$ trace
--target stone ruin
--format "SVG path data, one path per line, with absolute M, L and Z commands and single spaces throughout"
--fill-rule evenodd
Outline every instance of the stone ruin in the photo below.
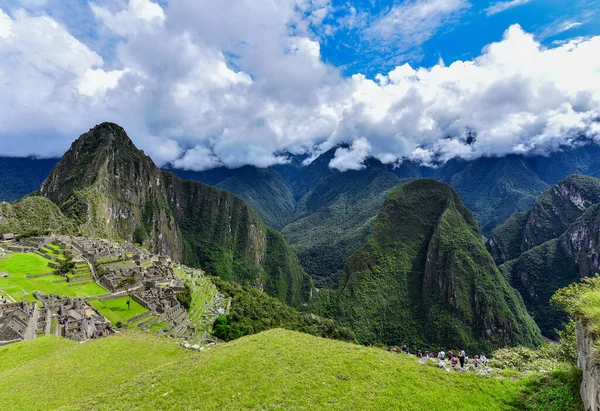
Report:
M 14 342 L 29 340 L 35 338 L 36 334 L 38 318 L 39 318 L 39 310 L 36 304 L 31 305 L 26 302 L 6 304 L 0 304 L 0 346 Z
M 56 255 L 44 254 L 44 246 L 51 242 L 62 247 L 64 255 L 73 258 L 73 262 L 87 262 L 92 270 L 90 281 L 95 281 L 107 289 L 110 293 L 93 298 L 103 300 L 122 297 L 131 294 L 132 298 L 150 311 L 127 321 L 126 327 L 134 325 L 143 330 L 160 323 L 166 323 L 158 332 L 188 339 L 195 338 L 220 315 L 227 311 L 225 297 L 218 293 L 207 302 L 201 317 L 197 316 L 193 323 L 184 307 L 177 300 L 176 293 L 184 289 L 184 285 L 175 273 L 172 260 L 166 256 L 151 255 L 148 251 L 127 242 L 115 243 L 106 240 L 59 236 L 59 237 L 27 239 L 24 243 L 13 245 L 18 248 L 7 252 L 37 252 L 49 260 L 48 266 L 56 268 Z M 40 302 L 43 309 L 34 304 L 35 316 L 28 319 L 28 310 L 17 311 L 18 306 L 6 304 L 0 306 L 0 328 L 0 344 L 4 341 L 13 342 L 33 338 L 37 335 L 56 335 L 78 341 L 84 341 L 110 334 L 113 330 L 109 321 L 84 299 L 57 296 L 36 292 L 35 296 Z M 191 278 L 204 275 L 201 271 L 179 266 Z M 125 278 L 134 278 L 136 283 L 126 288 L 118 286 Z M 208 338 L 205 331 L 202 339 Z M 197 284 L 193 280 L 194 290 Z
M 81 342 L 108 335 L 113 332 L 109 322 L 95 309 L 82 298 L 63 297 L 55 295 L 36 292 L 35 295 L 43 305 L 45 310 L 46 322 L 42 325 L 47 334 L 53 333 L 56 335 L 76 341 Z M 58 318 L 58 325 L 53 331 L 46 321 L 51 321 L 52 317 Z M 40 325 L 37 329 L 41 329 Z

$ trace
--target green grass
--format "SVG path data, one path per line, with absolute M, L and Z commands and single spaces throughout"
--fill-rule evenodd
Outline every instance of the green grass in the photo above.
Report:
M 89 303 L 108 319 L 113 324 L 120 322 L 125 323 L 130 319 L 148 311 L 147 309 L 132 299 L 131 302 L 131 308 L 129 309 L 127 305 L 128 297 L 123 297 L 121 298 L 103 301 L 97 300 L 90 300 Z
M 21 301 L 25 299 L 31 301 L 35 300 L 32 292 L 39 291 L 50 294 L 55 294 L 63 296 L 78 297 L 85 297 L 101 295 L 107 292 L 104 288 L 94 283 L 90 284 L 75 286 L 70 286 L 65 282 L 55 283 L 64 279 L 64 277 L 52 274 L 54 270 L 47 265 L 48 260 L 38 254 L 32 253 L 15 253 L 7 255 L 6 260 L 0 261 L 0 272 L 9 272 L 9 278 L 0 278 L 0 289 L 17 301 Z M 25 276 L 34 275 L 39 274 L 51 274 L 47 276 L 36 278 L 25 278 Z
M 418 364 L 414 358 L 366 347 L 313 337 L 305 334 L 281 330 L 272 330 L 200 352 L 183 350 L 171 339 L 131 330 L 110 337 L 79 344 L 51 337 L 46 337 L 0 349 L 0 395 L 3 404 L 10 404 L 10 410 L 161 410 L 320 409 L 347 410 L 377 409 L 382 410 L 461 410 L 572 409 L 555 405 L 564 403 L 563 398 L 553 398 L 549 391 L 573 396 L 573 383 L 571 378 L 525 379 L 502 379 L 478 377 L 472 374 L 447 373 L 437 368 Z

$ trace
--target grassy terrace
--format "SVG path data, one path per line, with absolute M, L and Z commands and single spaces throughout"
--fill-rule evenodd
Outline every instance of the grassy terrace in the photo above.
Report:
M 483 410 L 545 409 L 568 410 L 568 407 L 536 406 L 535 398 L 552 386 L 549 377 L 521 379 L 488 379 L 469 374 L 447 373 L 433 367 L 418 364 L 414 358 L 374 349 L 283 330 L 273 330 L 247 337 L 201 352 L 183 350 L 167 338 L 130 330 L 111 337 L 80 344 L 52 337 L 46 337 L 0 348 L 0 398 L 14 410 L 159 410 L 164 410 L 313 409 L 353 410 L 361 409 L 442 410 Z M 64 389 L 65 380 L 69 382 L 69 389 Z
M 202 277 L 198 278 L 193 278 L 181 270 L 175 268 L 175 274 L 183 281 L 192 287 L 192 302 L 188 314 L 192 323 L 199 327 L 201 326 L 202 316 L 204 313 L 207 305 L 217 293 L 217 290 L 213 283 L 207 278 Z
M 97 300 L 90 300 L 89 303 L 108 319 L 113 324 L 120 322 L 125 323 L 129 320 L 148 311 L 147 309 L 132 299 L 131 302 L 131 308 L 129 309 L 127 305 L 128 297 L 123 297 L 121 298 L 103 301 Z
M 0 260 L 0 272 L 8 272 L 9 276 L 5 278 L 0 277 L 0 294 L 10 299 L 21 301 L 25 299 L 31 301 L 35 300 L 32 292 L 37 291 L 73 297 L 87 297 L 101 295 L 107 293 L 105 289 L 95 283 L 79 285 L 69 285 L 64 277 L 53 274 L 54 270 L 48 266 L 48 260 L 40 255 L 33 253 L 13 253 L 7 255 L 5 260 Z M 48 274 L 44 276 L 35 278 L 26 278 L 26 276 L 40 275 L 41 274 Z

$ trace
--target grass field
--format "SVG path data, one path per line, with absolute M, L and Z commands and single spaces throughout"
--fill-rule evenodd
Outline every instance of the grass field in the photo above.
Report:
M 84 297 L 101 295 L 107 293 L 105 289 L 94 283 L 75 286 L 69 286 L 64 277 L 52 274 L 53 269 L 48 266 L 48 260 L 38 254 L 32 253 L 15 253 L 6 255 L 6 260 L 0 260 L 0 272 L 8 272 L 9 276 L 5 278 L 0 277 L 0 295 L 9 296 L 17 301 L 21 301 L 26 298 L 29 302 L 35 300 L 33 292 L 38 291 L 66 296 L 75 297 L 77 296 Z M 51 274 L 51 275 L 35 278 L 25 278 L 25 276 L 36 275 L 39 274 Z
M 129 319 L 149 311 L 134 300 L 132 298 L 130 310 L 127 305 L 128 297 L 123 297 L 121 298 L 103 301 L 97 300 L 90 300 L 89 303 L 106 317 L 112 324 L 116 324 L 118 322 L 126 323 Z
M 548 402 L 538 408 L 529 401 L 540 393 L 550 394 L 553 383 L 564 389 L 560 379 L 550 377 L 519 379 L 490 379 L 467 374 L 447 373 L 434 367 L 418 364 L 415 358 L 384 351 L 283 330 L 273 330 L 250 336 L 204 351 L 189 351 L 177 346 L 172 339 L 130 330 L 111 337 L 79 344 L 51 337 L 46 337 L 0 348 L 0 404 L 10 404 L 11 410 L 181 410 L 298 409 L 305 410 L 322 409 L 345 410 L 373 409 L 386 410 L 499 410 L 528 409 L 559 410 L 578 409 Z

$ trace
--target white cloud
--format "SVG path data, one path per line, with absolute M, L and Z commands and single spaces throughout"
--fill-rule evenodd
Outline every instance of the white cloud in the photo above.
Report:
M 400 53 L 420 45 L 431 39 L 440 28 L 457 17 L 470 6 L 468 0 L 409 0 L 394 6 L 383 16 L 370 24 L 364 33 L 367 37 L 384 45 L 393 45 Z
M 344 79 L 337 70 L 323 62 L 319 42 L 311 36 L 309 25 L 319 23 L 319 10 L 330 7 L 330 2 L 298 0 L 240 2 L 234 9 L 223 2 L 174 0 L 163 10 L 156 2 L 129 1 L 121 10 L 96 5 L 95 16 L 115 37 L 109 56 L 102 57 L 50 17 L 21 11 L 0 12 L 0 151 L 4 155 L 60 155 L 75 137 L 101 121 L 114 121 L 124 126 L 137 145 L 161 165 L 169 161 L 177 166 L 198 170 L 221 165 L 233 167 L 249 164 L 263 167 L 288 161 L 283 151 L 312 154 L 345 142 L 351 147 L 339 149 L 330 167 L 346 170 L 359 169 L 369 154 L 389 164 L 407 157 L 425 162 L 522 152 L 547 152 L 569 143 L 579 134 L 600 138 L 600 37 L 572 41 L 546 49 L 516 25 L 507 30 L 503 39 L 486 47 L 478 58 L 422 68 L 401 65 L 372 79 L 360 74 Z M 443 7 L 439 1 L 405 3 L 405 7 L 428 3 L 432 10 L 457 10 L 461 3 L 454 1 Z M 467 145 L 467 136 L 476 133 L 476 140 Z M 127 30 L 117 24 L 118 20 L 128 21 Z
M 485 11 L 488 16 L 494 15 L 512 8 L 520 6 L 528 3 L 533 0 L 511 0 L 509 1 L 505 1 L 495 2 L 490 5 Z
M 90 6 L 95 16 L 100 20 L 111 30 L 115 33 L 124 36 L 132 34 L 145 27 L 156 25 L 161 26 L 165 19 L 165 14 L 161 6 L 149 0 L 129 0 L 128 7 L 113 14 L 108 9 L 91 2 Z
M 364 137 L 360 137 L 353 142 L 350 148 L 338 148 L 334 154 L 334 158 L 330 161 L 329 166 L 340 171 L 357 170 L 364 168 L 363 162 L 370 154 L 371 150 L 371 146 L 368 139 Z

